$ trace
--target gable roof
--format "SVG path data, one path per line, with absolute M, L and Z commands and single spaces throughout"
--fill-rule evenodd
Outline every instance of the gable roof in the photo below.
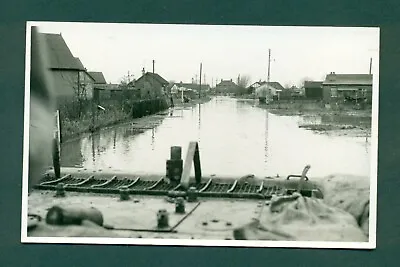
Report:
M 217 86 L 238 86 L 231 80 L 222 80 L 221 82 L 216 85 Z
M 268 84 L 272 87 L 279 90 L 284 90 L 284 87 L 278 82 L 265 82 L 265 84 Z
M 140 78 L 135 81 L 131 81 L 128 85 L 133 85 L 140 80 L 145 78 L 150 79 L 159 83 L 163 85 L 167 85 L 170 83 L 159 75 L 160 74 L 150 72 L 146 72 L 145 74 L 140 77 Z
M 372 74 L 341 74 L 331 73 L 326 76 L 325 82 L 324 80 L 323 85 L 372 85 L 372 78 L 373 78 Z
M 80 70 L 85 71 L 85 69 L 81 61 L 77 58 L 75 58 L 67 45 L 61 34 L 55 34 L 41 33 L 46 41 L 49 49 L 49 67 L 52 69 Z
M 256 85 L 260 86 L 264 85 L 269 84 L 269 86 L 275 89 L 280 90 L 284 90 L 284 87 L 278 82 L 269 82 L 269 83 L 265 81 L 260 81 L 256 82 L 249 86 L 249 88 L 254 87 Z
M 305 81 L 304 84 L 304 88 L 321 88 L 321 87 L 323 83 L 322 81 Z
M 88 72 L 89 75 L 94 79 L 96 84 L 105 84 L 107 83 L 104 76 L 102 72 Z
M 258 82 L 255 82 L 249 86 L 248 87 L 248 88 L 252 88 L 256 86 L 257 84 L 257 87 L 261 85 L 263 83 L 260 81 L 256 81 Z

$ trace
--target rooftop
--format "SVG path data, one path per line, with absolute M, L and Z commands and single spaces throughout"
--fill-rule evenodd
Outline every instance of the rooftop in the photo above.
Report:
M 323 83 L 322 81 L 305 81 L 304 84 L 304 88 L 321 88 L 321 87 Z
M 325 85 L 335 84 L 348 85 L 372 85 L 372 81 L 373 75 L 371 74 L 337 74 L 333 72 L 327 75 L 325 81 L 322 83 Z
M 96 84 L 105 84 L 107 83 L 104 76 L 102 72 L 88 72 L 90 76 L 94 79 Z
M 49 64 L 51 69 L 60 69 L 75 70 L 79 70 L 86 71 L 82 63 L 78 58 L 74 57 L 72 53 L 66 43 L 61 34 L 54 34 L 42 33 L 46 42 L 50 52 L 49 55 Z

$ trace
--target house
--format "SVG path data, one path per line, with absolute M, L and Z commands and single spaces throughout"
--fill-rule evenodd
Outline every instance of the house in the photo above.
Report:
M 103 84 L 107 84 L 106 80 L 102 72 L 95 72 L 91 71 L 87 73 L 94 79 L 94 85 Z
M 216 85 L 215 90 L 217 94 L 235 94 L 239 92 L 240 87 L 232 81 L 232 79 L 228 80 L 221 80 L 221 82 Z
M 257 97 L 272 99 L 276 99 L 276 100 L 280 99 L 280 94 L 285 90 L 282 85 L 278 82 L 258 82 L 254 88 Z M 254 85 L 255 84 L 251 85 L 254 86 Z
M 74 57 L 61 34 L 55 34 L 41 33 L 48 46 L 50 52 L 49 55 L 49 67 L 56 92 L 57 101 L 69 100 L 79 96 L 83 98 L 91 99 L 93 95 L 93 89 L 94 79 L 86 70 L 79 58 Z
M 321 81 L 305 81 L 304 84 L 305 99 L 322 100 L 323 98 L 323 90 L 322 86 L 323 82 Z
M 370 104 L 372 100 L 372 82 L 373 78 L 372 74 L 337 74 L 334 72 L 329 73 L 322 84 L 323 90 L 323 96 L 324 100 L 328 102 L 349 101 L 357 101 L 362 100 Z
M 209 85 L 207 84 L 201 84 L 201 87 L 200 84 L 192 83 L 184 83 L 180 82 L 182 83 L 177 84 L 177 87 L 179 92 L 184 91 L 191 91 L 195 93 L 195 95 L 199 96 L 199 95 L 203 96 L 208 94 L 209 93 L 211 89 Z
M 168 93 L 166 91 L 168 84 L 169 86 L 169 82 L 160 76 L 159 74 L 150 72 L 144 72 L 143 70 L 143 75 L 138 79 L 129 83 L 128 82 L 128 87 L 134 87 L 138 94 L 139 97 L 143 99 L 148 99 L 160 97 L 164 96 Z
M 110 84 L 95 84 L 94 87 L 94 98 L 98 101 L 100 101 L 104 99 L 120 99 L 124 90 L 123 89 L 119 84 L 114 84 L 108 83 Z

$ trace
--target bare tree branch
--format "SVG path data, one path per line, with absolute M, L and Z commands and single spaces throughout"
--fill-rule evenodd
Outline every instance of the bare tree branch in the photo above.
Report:
M 243 88 L 247 88 L 247 87 L 250 83 L 250 77 L 247 75 L 242 75 L 238 80 L 238 86 L 242 87 Z

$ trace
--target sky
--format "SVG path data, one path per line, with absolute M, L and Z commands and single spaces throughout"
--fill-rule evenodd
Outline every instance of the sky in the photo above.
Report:
M 74 56 L 79 57 L 88 71 L 102 71 L 108 83 L 119 83 L 129 72 L 135 79 L 140 78 L 143 66 L 146 71 L 152 71 L 152 60 L 155 60 L 155 71 L 168 81 L 183 82 L 190 82 L 194 79 L 199 79 L 200 63 L 202 63 L 202 83 L 215 84 L 215 80 L 230 79 L 236 81 L 238 76 L 248 76 L 252 82 L 267 80 L 269 48 L 271 50 L 270 81 L 276 81 L 284 85 L 298 85 L 305 79 L 322 81 L 328 73 L 369 73 L 370 59 L 373 59 L 372 74 L 379 74 L 379 28 L 307 27 L 232 26 L 149 24 L 77 23 L 57 22 L 33 22 L 32 25 L 37 25 L 42 33 L 61 33 Z

